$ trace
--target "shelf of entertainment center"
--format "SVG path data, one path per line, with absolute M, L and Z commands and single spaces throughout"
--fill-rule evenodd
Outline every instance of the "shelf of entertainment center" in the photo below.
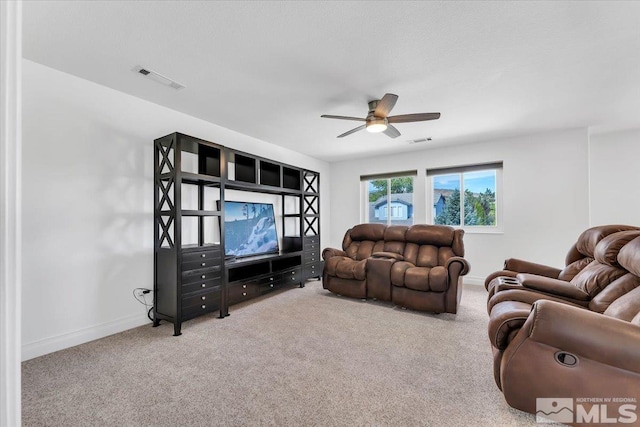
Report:
M 261 184 L 240 181 L 228 180 L 225 183 L 225 188 L 227 189 L 245 191 L 257 192 L 281 195 L 295 195 L 297 196 L 301 195 L 301 191 L 292 189 Z
M 217 176 L 187 172 L 181 171 L 181 179 L 182 183 L 188 184 L 201 185 L 212 185 L 216 186 L 221 184 L 221 178 Z M 159 178 L 164 181 L 167 181 L 174 178 L 174 173 L 163 173 Z

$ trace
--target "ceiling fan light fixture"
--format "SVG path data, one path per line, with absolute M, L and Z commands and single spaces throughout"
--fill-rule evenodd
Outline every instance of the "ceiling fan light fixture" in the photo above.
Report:
M 369 120 L 366 125 L 366 130 L 371 133 L 379 133 L 385 131 L 387 128 L 387 119 L 385 118 L 376 118 Z

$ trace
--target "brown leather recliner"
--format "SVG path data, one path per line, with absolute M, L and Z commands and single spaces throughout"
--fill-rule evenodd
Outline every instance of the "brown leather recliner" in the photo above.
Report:
M 327 248 L 322 252 L 325 263 L 323 274 L 323 287 L 337 294 L 358 298 L 372 298 L 389 301 L 408 308 L 439 313 L 445 312 L 456 313 L 461 294 L 461 277 L 469 271 L 469 264 L 464 258 L 463 230 L 456 230 L 451 227 L 438 225 L 386 226 L 379 224 L 360 224 L 347 231 L 343 240 L 342 249 Z
M 590 274 L 594 273 L 593 266 L 588 269 L 589 274 L 581 272 L 592 263 L 595 257 L 595 249 L 597 244 L 609 235 L 623 231 L 633 231 L 640 232 L 640 227 L 624 225 L 606 225 L 589 228 L 583 232 L 567 254 L 565 261 L 565 267 L 562 269 L 513 258 L 507 259 L 503 270 L 492 273 L 485 279 L 485 287 L 488 292 L 488 310 L 502 299 L 493 297 L 499 291 L 528 289 L 560 297 L 577 304 L 582 305 L 586 304 L 590 298 L 585 298 L 579 293 L 575 293 L 572 288 L 565 285 L 568 283 L 583 282 L 587 281 Z M 540 284 L 542 277 L 556 279 L 556 282 L 544 280 L 544 285 Z M 528 283 L 522 283 L 521 279 L 529 278 Z M 636 237 L 630 233 L 629 238 Z M 581 277 L 574 280 L 580 273 Z
M 494 303 L 490 310 L 489 335 L 494 354 L 494 370 L 496 382 L 510 406 L 532 413 L 536 413 L 536 398 L 564 397 L 568 398 L 587 397 L 627 397 L 640 399 L 640 236 L 636 230 L 609 234 L 595 245 L 594 260 L 580 274 L 588 276 L 581 291 L 600 289 L 586 304 L 575 304 L 563 296 L 523 289 L 499 290 L 492 300 L 500 296 L 503 300 Z

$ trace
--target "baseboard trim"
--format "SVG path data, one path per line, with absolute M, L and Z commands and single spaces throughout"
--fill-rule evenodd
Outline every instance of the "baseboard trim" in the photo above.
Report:
M 55 336 L 22 345 L 22 361 L 24 361 L 85 343 L 147 324 L 151 324 L 149 320 L 144 314 L 136 314 L 111 321 Z
M 484 277 L 464 276 L 463 281 L 464 285 L 484 286 L 485 279 Z

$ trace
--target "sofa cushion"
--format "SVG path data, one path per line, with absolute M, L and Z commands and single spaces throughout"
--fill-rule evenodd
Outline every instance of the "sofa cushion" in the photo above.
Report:
M 640 230 L 634 230 L 632 231 L 626 231 L 614 233 L 611 234 L 602 239 L 596 246 L 594 254 L 597 261 L 603 264 L 614 266 L 619 266 L 617 258 L 620 251 L 625 245 L 640 235 Z
M 336 256 L 328 259 L 325 263 L 325 269 L 326 273 L 332 276 L 346 279 L 361 280 L 365 280 L 366 276 L 366 260 L 357 261 L 347 257 Z
M 613 317 L 640 325 L 640 287 L 636 287 L 636 288 L 612 302 L 610 306 L 604 311 L 605 315 Z
M 420 224 L 409 227 L 405 235 L 406 242 L 411 242 L 420 245 L 449 246 L 452 246 L 454 238 L 454 234 L 455 230 L 452 227 L 440 225 L 426 225 Z
M 434 267 L 438 265 L 438 248 L 435 246 L 427 245 L 423 245 L 419 247 L 416 263 L 416 266 L 423 267 Z
M 364 241 L 353 241 L 345 250 L 347 256 L 354 260 L 364 260 L 370 257 L 373 253 L 378 252 L 384 251 L 384 241 L 374 241 L 366 240 Z
M 409 227 L 405 226 L 392 225 L 387 227 L 384 233 L 383 239 L 387 242 L 397 241 L 398 242 L 405 242 L 405 234 Z
M 622 248 L 618 254 L 618 263 L 624 268 L 636 276 L 640 276 L 640 237 L 637 237 L 629 242 Z
M 608 235 L 622 231 L 633 230 L 638 230 L 638 227 L 623 225 L 608 225 L 604 226 L 593 227 L 584 231 L 578 238 L 575 246 L 578 252 L 587 257 L 594 258 L 596 245 L 604 238 Z
M 640 277 L 634 275 L 629 272 L 611 283 L 590 301 L 589 306 L 589 310 L 602 313 L 616 300 L 639 286 L 640 286 Z
M 360 224 L 353 227 L 350 232 L 351 239 L 355 241 L 364 241 L 362 240 L 376 241 L 383 240 L 386 226 L 382 224 Z
M 406 262 L 396 262 L 391 269 L 391 281 L 394 286 L 407 288 L 418 291 L 426 291 L 445 292 L 448 288 L 448 274 L 446 268 L 442 266 L 436 266 L 432 268 L 426 267 L 417 267 L 410 263 Z
M 608 285 L 628 272 L 623 269 L 600 263 L 594 260 L 586 267 L 582 270 L 572 279 L 570 283 L 587 293 L 593 298 Z

